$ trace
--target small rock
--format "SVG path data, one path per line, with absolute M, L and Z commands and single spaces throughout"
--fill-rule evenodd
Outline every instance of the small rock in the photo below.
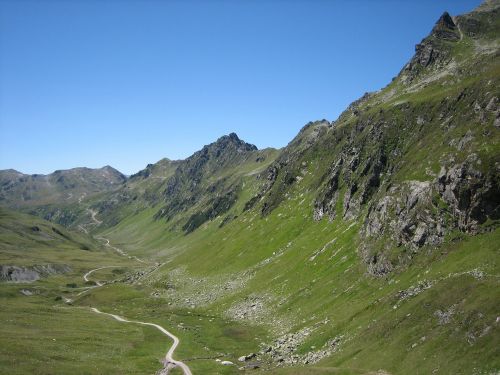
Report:
M 498 107 L 498 99 L 497 97 L 493 97 L 489 102 L 486 108 L 489 111 L 496 111 Z

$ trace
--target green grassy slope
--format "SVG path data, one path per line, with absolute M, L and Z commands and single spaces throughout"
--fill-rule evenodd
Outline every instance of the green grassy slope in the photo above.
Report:
M 159 360 L 164 353 L 165 339 L 155 330 L 132 326 L 120 326 L 97 316 L 88 309 L 65 303 L 65 300 L 73 299 L 89 285 L 82 278 L 83 273 L 100 266 L 115 266 L 94 275 L 102 280 L 116 277 L 137 267 L 137 262 L 119 256 L 90 237 L 68 230 L 60 226 L 35 217 L 2 209 L 0 213 L 0 265 L 27 267 L 50 264 L 70 266 L 69 271 L 61 274 L 53 274 L 32 282 L 0 282 L 0 318 L 2 325 L 0 339 L 0 372 L 14 374 L 64 374 L 107 373 L 111 374 L 134 373 L 153 373 L 159 366 Z M 113 269 L 121 272 L 113 273 Z
M 12 298 L 10 313 L 25 309 L 21 320 L 5 327 L 11 332 L 30 321 L 30 314 L 48 322 L 48 316 L 36 312 L 36 306 L 73 313 L 83 324 L 68 329 L 71 315 L 60 316 L 67 330 L 66 344 L 73 349 L 77 340 L 94 340 L 103 318 L 87 315 L 89 306 L 98 306 L 101 310 L 164 325 L 182 340 L 175 357 L 188 363 L 195 374 L 240 374 L 238 357 L 255 352 L 262 372 L 281 374 L 494 374 L 500 370 L 498 301 L 500 234 L 498 208 L 500 148 L 498 35 L 499 25 L 497 0 L 471 14 L 452 19 L 444 15 L 411 61 L 391 84 L 377 93 L 368 94 L 350 106 L 335 122 L 319 121 L 308 124 L 284 150 L 255 150 L 233 135 L 224 137 L 182 162 L 165 161 L 138 174 L 116 192 L 93 196 L 82 204 L 65 207 L 75 218 L 70 224 L 111 240 L 112 244 L 151 263 L 143 265 L 112 253 L 109 247 L 82 250 L 80 244 L 93 241 L 68 232 L 53 251 L 29 231 L 28 217 L 6 219 L 17 224 L 9 226 L 10 261 L 15 260 L 16 242 L 41 251 L 38 256 L 69 263 L 75 272 L 44 279 L 33 284 L 42 291 L 27 308 L 16 284 L 0 285 L 6 298 Z M 166 342 L 144 329 L 108 321 L 101 337 L 103 354 L 119 347 L 112 355 L 113 363 L 103 363 L 101 356 L 92 360 L 106 371 L 120 373 L 154 372 Z M 79 296 L 64 285 L 75 282 L 79 287 L 84 270 L 113 263 L 127 282 L 112 283 Z M 76 371 L 68 354 L 96 356 L 86 344 L 79 353 L 68 350 L 62 358 L 55 358 L 51 372 Z M 19 372 L 37 364 L 16 349 L 4 356 L 4 364 L 20 356 Z M 73 298 L 72 306 L 48 303 L 63 293 Z M 117 276 L 111 268 L 95 274 L 98 278 L 111 280 Z M 27 330 L 29 344 L 39 347 L 32 329 Z M 55 354 L 51 347 L 41 349 L 36 355 Z M 234 361 L 234 366 L 222 366 L 216 359 Z M 80 372 L 100 372 L 90 366 Z M 40 223 L 49 234 L 51 224 Z M 49 330 L 41 332 L 41 338 L 49 337 Z M 91 332 L 81 329 L 89 323 Z M 64 246 L 64 256 L 56 249 Z
M 267 170 L 255 177 L 249 176 L 234 206 L 234 220 L 222 226 L 224 215 L 219 215 L 187 235 L 176 223 L 188 220 L 190 212 L 181 212 L 171 221 L 154 220 L 155 207 L 138 213 L 105 230 L 104 234 L 131 252 L 156 257 L 167 263 L 142 283 L 173 311 L 187 309 L 194 314 L 212 315 L 263 327 L 271 336 L 258 339 L 253 351 L 260 350 L 258 341 L 273 346 L 272 355 L 262 354 L 260 359 L 278 373 L 335 373 L 368 373 L 383 369 L 390 373 L 490 373 L 499 369 L 497 305 L 498 297 L 498 218 L 494 209 L 483 208 L 485 220 L 472 215 L 465 224 L 435 186 L 441 166 L 448 168 L 466 162 L 474 154 L 474 162 L 484 181 L 497 190 L 500 135 L 495 125 L 497 110 L 489 104 L 499 95 L 497 41 L 498 19 L 489 13 L 474 13 L 461 19 L 461 35 L 452 42 L 429 39 L 444 58 L 433 65 L 410 72 L 403 70 L 401 76 L 380 92 L 368 95 L 348 109 L 332 126 L 324 121 L 309 124 Z M 417 221 L 443 217 L 444 234 L 433 243 L 397 242 L 394 236 L 403 234 L 387 230 L 378 235 L 365 235 L 370 212 L 387 196 L 406 197 L 398 190 L 415 181 L 429 183 L 432 199 L 416 205 L 410 212 Z M 272 341 L 289 332 L 301 332 L 305 329 L 311 332 L 288 352 Z M 482 35 L 466 34 L 471 19 L 486 25 Z M 277 369 L 284 362 L 299 364 L 309 362 L 307 370 Z M 327 214 L 319 221 L 312 219 L 320 201 L 324 201 Z M 386 262 L 379 273 L 367 273 L 376 257 Z M 338 181 L 334 181 L 335 165 L 343 157 Z M 352 191 L 350 198 L 355 210 L 346 206 L 348 190 Z M 248 352 L 235 350 L 231 360 Z M 316 364 L 323 350 L 329 350 L 329 354 Z M 386 222 L 398 219 L 391 210 Z M 355 154 L 359 161 L 350 163 Z M 354 181 L 359 188 L 352 192 Z

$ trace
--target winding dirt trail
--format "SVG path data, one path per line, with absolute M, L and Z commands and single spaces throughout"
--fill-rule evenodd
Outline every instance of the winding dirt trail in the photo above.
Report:
M 105 267 L 101 267 L 94 269 L 93 269 L 84 274 L 83 277 L 84 281 L 87 282 L 91 281 L 89 278 L 89 277 L 93 272 L 104 269 L 116 267 L 117 266 L 103 266 Z M 87 288 L 76 295 L 79 296 L 89 291 L 89 290 L 97 288 L 102 286 L 106 284 L 99 281 L 94 281 L 96 285 L 94 286 L 85 287 Z
M 87 278 L 93 273 L 93 272 L 104 269 L 108 268 L 112 268 L 117 266 L 106 266 L 102 267 L 90 270 L 90 271 L 85 274 L 84 274 L 83 278 L 85 282 L 92 281 Z M 103 286 L 104 284 L 99 281 L 95 281 L 96 285 L 99 286 Z
M 192 373 L 188 366 L 184 362 L 174 360 L 172 356 L 176 348 L 179 344 L 180 340 L 174 335 L 161 326 L 153 323 L 144 322 L 140 321 L 133 321 L 129 320 L 117 315 L 108 313 L 102 312 L 96 308 L 91 308 L 92 311 L 99 314 L 107 315 L 111 317 L 120 322 L 130 323 L 149 326 L 154 327 L 173 340 L 173 344 L 172 345 L 166 354 L 164 360 L 164 366 L 167 374 L 169 369 L 176 367 L 182 368 L 184 375 L 192 375 Z
M 184 375 L 192 375 L 192 373 L 188 366 L 184 363 L 173 359 L 173 354 L 180 342 L 178 338 L 163 327 L 157 324 L 146 322 L 129 320 L 117 315 L 100 311 L 96 308 L 92 307 L 91 310 L 96 313 L 109 316 L 120 322 L 136 324 L 154 327 L 174 341 L 172 345 L 165 355 L 163 362 L 164 369 L 159 374 L 167 375 L 171 369 L 178 367 L 182 369 Z M 93 269 L 84 274 L 83 278 L 85 282 L 91 281 L 89 278 L 91 274 L 99 270 L 116 267 L 117 266 L 105 266 Z M 106 284 L 100 281 L 95 281 L 96 285 L 90 287 L 84 291 L 80 292 L 77 296 L 87 292 L 93 289 L 101 287 Z M 107 241 L 106 245 L 111 247 L 124 256 L 129 256 L 120 249 L 113 247 L 106 238 L 100 238 Z M 138 258 L 134 257 L 137 260 L 143 263 L 146 263 Z
M 117 252 L 117 253 L 121 255 L 130 258 L 128 259 L 133 259 L 139 262 L 144 264 L 149 263 L 135 256 L 131 256 L 121 249 L 111 245 L 109 239 L 108 239 L 104 237 L 95 237 L 96 239 L 101 240 L 107 242 L 104 244 Z
M 101 221 L 96 218 L 97 212 L 97 211 L 91 209 L 87 209 L 87 210 L 90 214 L 93 221 L 95 225 L 99 226 L 103 222 Z

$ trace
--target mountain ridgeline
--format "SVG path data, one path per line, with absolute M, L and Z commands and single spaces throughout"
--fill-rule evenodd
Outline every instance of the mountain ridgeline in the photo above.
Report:
M 73 202 L 77 202 L 86 196 L 101 192 L 113 190 L 125 181 L 126 177 L 115 169 L 109 166 L 98 169 L 82 168 L 76 168 L 68 170 L 59 170 L 47 175 L 36 174 L 32 175 L 27 175 L 12 169 L 0 171 L 0 201 L 4 205 L 14 208 L 19 208 L 27 206 L 36 206 L 50 203 Z
M 386 88 L 366 94 L 352 104 L 334 121 L 322 120 L 308 123 L 284 149 L 259 149 L 231 133 L 206 146 L 185 160 L 162 160 L 128 178 L 113 169 L 60 171 L 48 176 L 26 176 L 14 171 L 2 171 L 0 204 L 37 215 L 76 230 L 105 236 L 131 254 L 166 262 L 154 275 L 143 277 L 140 285 L 173 308 L 190 309 L 265 328 L 270 335 L 251 357 L 275 367 L 321 364 L 324 368 L 386 370 L 392 373 L 493 373 L 500 368 L 498 309 L 498 244 L 500 240 L 500 1 L 487 1 L 469 14 L 453 17 L 445 12 L 425 39 L 416 46 L 415 54 Z

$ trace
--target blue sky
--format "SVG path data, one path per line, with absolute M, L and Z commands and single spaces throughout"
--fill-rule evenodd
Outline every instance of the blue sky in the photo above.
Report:
M 427 35 L 445 9 L 453 15 L 469 11 L 479 4 L 480 0 L 337 0 L 167 1 L 112 0 L 50 1 L 0 0 L 0 169 L 14 168 L 26 173 L 45 173 L 78 166 L 99 167 L 109 164 L 128 174 L 138 171 L 148 163 L 167 157 L 174 159 L 184 158 L 222 135 L 235 132 L 243 139 L 260 147 L 281 147 L 287 144 L 308 121 L 318 119 L 335 119 L 346 106 L 365 92 L 380 89 L 394 77 L 414 53 L 414 45 Z

